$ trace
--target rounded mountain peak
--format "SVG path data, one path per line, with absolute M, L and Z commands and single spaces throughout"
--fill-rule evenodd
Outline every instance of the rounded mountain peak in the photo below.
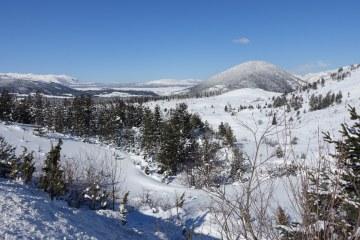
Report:
M 243 88 L 258 88 L 269 91 L 278 92 L 284 92 L 282 93 L 293 91 L 299 84 L 299 79 L 289 73 L 270 63 L 263 61 L 249 61 L 230 68 L 209 78 L 208 80 L 201 83 L 192 89 L 196 92 L 205 92 L 221 90 L 222 91 L 228 91 Z

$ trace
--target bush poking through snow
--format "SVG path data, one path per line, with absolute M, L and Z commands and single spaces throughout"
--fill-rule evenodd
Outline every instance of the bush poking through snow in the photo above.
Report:
M 105 175 L 102 171 L 98 172 L 96 170 L 94 167 L 89 167 L 86 171 L 86 182 L 87 186 L 83 192 L 83 198 L 90 209 L 95 210 L 102 209 L 106 209 L 108 205 L 108 199 L 109 195 L 105 189 L 104 188 Z
M 128 212 L 126 207 L 128 202 L 128 200 L 129 192 L 126 192 L 123 197 L 120 204 L 119 208 L 120 216 L 120 220 L 123 226 L 124 225 L 127 223 L 127 214 Z
M 177 216 L 178 220 L 180 218 L 179 215 L 179 209 L 182 208 L 185 202 L 185 192 L 183 192 L 180 196 L 176 195 L 176 199 L 175 204 Z

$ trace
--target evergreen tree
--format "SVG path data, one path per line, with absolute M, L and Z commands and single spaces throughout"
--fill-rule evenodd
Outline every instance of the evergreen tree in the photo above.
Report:
M 165 170 L 169 170 L 172 174 L 176 174 L 177 170 L 177 167 L 179 163 L 180 151 L 180 135 L 178 131 L 173 127 L 171 123 L 165 123 L 163 129 L 163 134 L 162 132 L 160 151 L 158 157 L 159 162 L 163 165 L 164 169 Z
M 227 145 L 232 146 L 236 140 L 236 139 L 230 126 L 228 123 L 225 123 L 221 122 L 218 128 L 218 132 L 219 136 L 223 138 L 224 140 L 224 144 Z
M 142 148 L 144 149 L 145 153 L 149 155 L 153 155 L 156 142 L 155 135 L 154 117 L 150 109 L 146 108 L 144 112 L 144 116 L 142 130 Z
M 33 159 L 34 159 L 33 152 L 28 153 L 26 148 L 24 148 L 24 150 L 21 156 L 20 155 L 21 163 L 20 168 L 21 176 L 25 184 L 26 183 L 30 183 L 32 179 L 33 174 L 35 170 Z
M 231 177 L 232 181 L 236 181 L 240 179 L 243 174 L 246 170 L 245 161 L 245 159 L 242 152 L 239 149 L 235 147 L 232 148 L 233 154 L 233 160 L 231 164 L 230 175 L 230 179 Z
M 343 98 L 342 93 L 340 90 L 337 95 L 336 93 L 336 95 L 335 100 L 337 104 L 340 104 L 342 101 L 342 96 Z
M 226 134 L 226 130 L 225 126 L 223 122 L 221 122 L 218 128 L 218 132 L 221 137 L 224 137 Z
M 33 123 L 33 115 L 31 112 L 32 100 L 31 96 L 25 97 L 27 98 L 22 99 L 16 103 L 13 116 L 13 120 L 20 123 L 30 124 Z
M 61 147 L 62 143 L 61 138 L 56 146 L 52 146 L 50 151 L 47 155 L 44 165 L 43 170 L 43 174 L 40 178 L 40 186 L 45 192 L 49 193 L 51 200 L 55 197 L 60 196 L 64 194 L 66 189 L 63 170 L 62 170 L 60 165 L 61 151 Z
M 272 121 L 272 125 L 275 125 L 276 127 L 277 123 L 276 114 L 274 114 L 273 117 Z
M 189 178 L 189 182 L 190 186 L 195 186 L 195 180 L 193 171 L 195 167 L 201 164 L 201 154 L 200 147 L 196 139 L 197 138 L 191 138 L 187 144 L 186 143 L 185 152 L 185 162 L 184 162 L 186 169 L 187 174 Z
M 224 125 L 226 126 L 225 140 L 225 144 L 230 145 L 228 146 L 233 146 L 233 145 L 236 141 L 236 139 L 231 128 L 229 124 Z
M 274 108 L 280 107 L 285 105 L 287 102 L 286 96 L 284 95 L 280 96 L 279 96 L 273 99 L 273 104 L 272 104 Z
M 3 90 L 0 96 L 0 120 L 7 121 L 13 120 L 12 119 L 12 110 L 14 103 L 13 99 L 7 90 Z
M 155 147 L 154 151 L 157 155 L 158 154 L 160 145 L 161 143 L 161 133 L 163 121 L 162 119 L 161 112 L 159 105 L 156 105 L 154 111 L 153 117 L 153 121 L 154 133 L 153 132 L 154 137 Z
M 34 98 L 34 110 L 35 124 L 41 126 L 45 125 L 44 124 L 44 119 L 43 108 L 44 110 L 43 103 L 43 99 L 41 93 L 38 91 L 37 91 Z
M 16 160 L 15 149 L 15 147 L 13 147 L 9 144 L 6 142 L 4 138 L 0 136 L 0 177 L 8 177 L 11 171 L 11 165 L 10 167 L 12 161 Z
M 339 206 L 339 208 L 346 223 L 347 235 L 352 236 L 357 229 L 354 229 L 358 222 L 360 217 L 360 149 L 360 117 L 353 106 L 349 108 L 351 119 L 356 122 L 351 126 L 345 123 L 341 125 L 341 130 L 342 140 L 334 140 L 331 138 L 329 133 L 325 134 L 325 140 L 330 143 L 334 144 L 336 148 L 336 154 L 334 155 L 337 159 L 339 168 L 341 172 L 341 181 L 340 181 L 342 189 L 341 196 L 342 200 Z

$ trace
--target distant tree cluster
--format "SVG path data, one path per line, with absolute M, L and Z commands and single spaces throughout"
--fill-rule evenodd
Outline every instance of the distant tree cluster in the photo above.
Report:
M 335 72 L 330 75 L 331 79 L 335 80 L 340 81 L 346 78 L 347 77 L 351 76 L 351 71 L 348 70 L 348 71 L 341 67 L 340 67 L 337 72 Z M 353 67 L 355 71 L 356 67 L 355 68 Z
M 310 111 L 313 111 L 323 109 L 328 107 L 335 103 L 339 104 L 342 100 L 342 92 L 340 91 L 336 94 L 329 91 L 325 96 L 322 96 L 322 94 L 317 95 L 313 94 L 311 96 L 309 102 Z

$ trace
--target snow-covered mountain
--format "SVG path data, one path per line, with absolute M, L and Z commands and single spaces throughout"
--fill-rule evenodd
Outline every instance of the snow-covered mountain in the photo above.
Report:
M 0 90 L 6 90 L 12 93 L 24 94 L 28 94 L 33 93 L 39 91 L 45 94 L 50 95 L 63 95 L 68 94 L 75 95 L 79 92 L 70 86 L 79 82 L 77 79 L 73 77 L 65 75 L 56 75 L 50 74 L 44 75 L 28 73 L 27 74 L 19 73 L 0 73 Z
M 288 92 L 292 91 L 300 84 L 301 80 L 289 73 L 270 63 L 262 61 L 249 61 L 233 67 L 213 76 L 207 80 L 194 87 L 192 91 L 197 93 L 221 90 L 222 91 L 227 91 L 244 88 L 259 88 L 267 91 L 278 92 Z
M 14 80 L 12 81 L 19 80 L 23 80 L 37 82 L 51 83 L 55 83 L 65 85 L 69 85 L 78 84 L 78 80 L 75 78 L 71 76 L 65 75 L 43 74 L 23 73 L 0 73 L 0 81 L 3 80 Z

